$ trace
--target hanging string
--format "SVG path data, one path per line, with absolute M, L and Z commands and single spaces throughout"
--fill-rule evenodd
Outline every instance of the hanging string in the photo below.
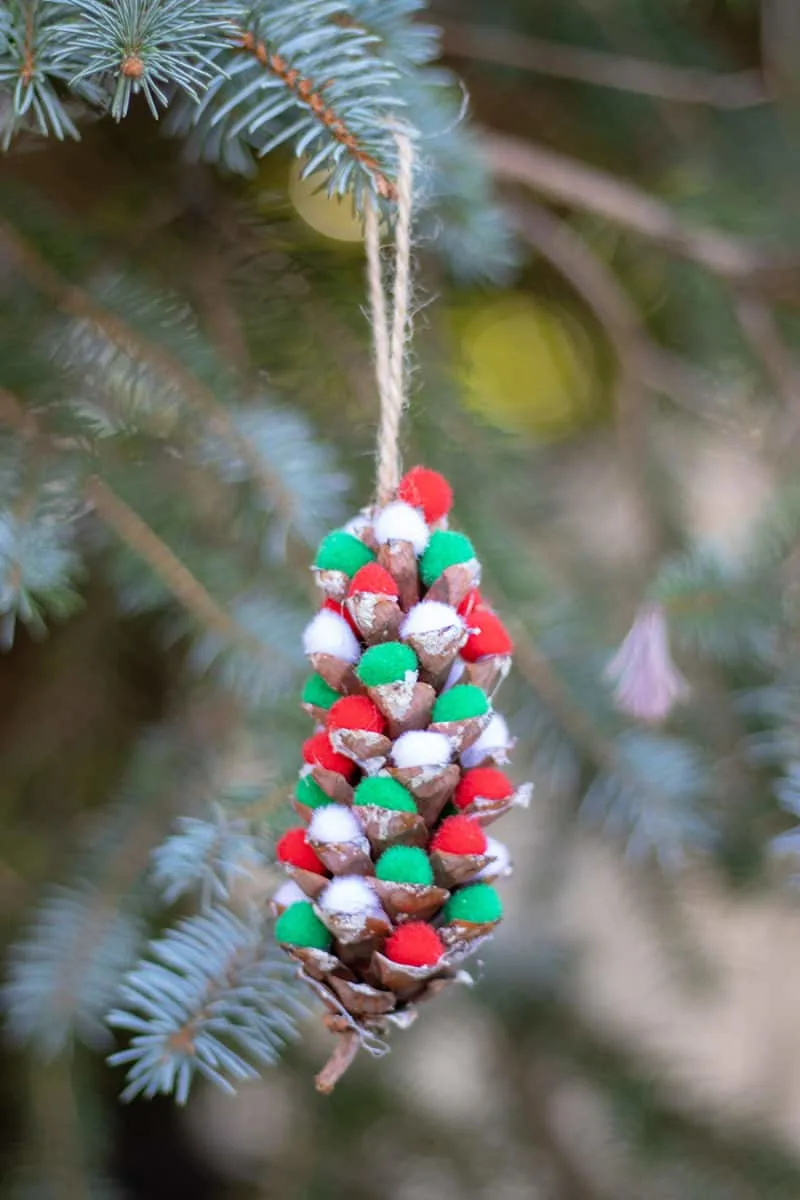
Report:
M 396 137 L 398 148 L 397 210 L 395 225 L 395 256 L 391 320 L 388 319 L 380 252 L 379 218 L 376 207 L 368 205 L 365 212 L 365 232 L 368 283 L 376 376 L 380 405 L 380 417 L 377 441 L 376 489 L 378 504 L 384 504 L 393 497 L 399 483 L 401 472 L 399 437 L 400 424 L 406 402 L 405 386 L 406 376 L 405 350 L 408 331 L 410 296 L 410 266 L 413 158 L 412 143 L 406 134 L 398 133 Z

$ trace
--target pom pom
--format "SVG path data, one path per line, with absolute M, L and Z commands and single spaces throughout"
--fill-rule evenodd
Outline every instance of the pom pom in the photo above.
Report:
M 310 809 L 316 809 L 334 803 L 311 776 L 308 775 L 300 778 L 295 788 L 295 796 L 298 802 Z
M 348 610 L 341 602 L 329 596 L 322 604 L 322 609 L 328 611 L 335 613 L 345 620 L 357 639 L 360 637 L 359 631 Z
M 407 472 L 400 482 L 398 489 L 398 498 L 411 506 L 421 509 L 427 522 L 431 524 L 442 519 L 449 513 L 453 500 L 452 490 L 447 480 L 436 471 L 420 466 L 416 466 Z
M 394 962 L 411 967 L 428 967 L 436 965 L 444 953 L 444 946 L 435 930 L 429 925 L 423 922 L 411 921 L 397 928 L 387 940 L 384 949 L 385 956 Z
M 503 907 L 500 897 L 493 887 L 485 883 L 476 883 L 467 886 L 452 895 L 447 902 L 443 910 L 443 917 L 447 922 L 458 920 L 477 923 L 494 922 L 500 920 L 503 914 Z
M 470 768 L 479 762 L 490 753 L 507 751 L 511 744 L 511 739 L 505 719 L 499 713 L 493 713 L 488 725 L 473 745 L 462 752 L 461 761 L 464 766 Z
M 346 522 L 341 531 L 351 534 L 360 540 L 364 540 L 365 536 L 371 528 L 371 519 L 367 512 L 361 511 Z
M 286 880 L 278 889 L 272 897 L 272 902 L 282 908 L 287 908 L 291 905 L 297 902 L 302 902 L 307 899 L 306 895 L 294 880 Z
M 507 845 L 494 838 L 488 836 L 486 853 L 493 860 L 485 866 L 478 874 L 476 878 L 480 879 L 486 876 L 501 876 L 510 872 L 511 866 L 511 855 Z
M 476 559 L 475 551 L 470 539 L 460 533 L 449 531 L 437 531 L 431 535 L 430 540 L 421 560 L 420 573 L 425 587 L 430 587 L 441 575 L 447 567 L 460 563 Z
M 448 722 L 460 720 L 482 715 L 488 712 L 490 707 L 489 700 L 481 689 L 473 685 L 456 685 L 439 696 L 434 705 L 432 716 L 432 723 Z
M 338 876 L 326 887 L 320 895 L 317 902 L 320 910 L 328 914 L 337 914 L 351 916 L 382 913 L 382 908 L 376 894 L 361 875 Z
M 310 822 L 307 835 L 311 840 L 323 844 L 347 843 L 360 837 L 362 833 L 359 823 L 348 806 L 337 804 L 331 804 L 315 810 Z
M 480 855 L 486 852 L 487 838 L 478 822 L 467 816 L 458 815 L 447 817 L 436 832 L 431 842 L 431 849 L 459 855 Z
M 471 631 L 467 641 L 460 651 L 461 655 L 466 661 L 473 662 L 488 655 L 510 655 L 513 650 L 513 643 L 506 629 L 498 617 L 488 609 L 476 609 L 471 614 L 468 621 Z
M 433 870 L 425 852 L 418 847 L 402 846 L 393 846 L 386 850 L 377 861 L 375 873 L 378 880 L 429 886 L 434 882 Z
M 491 800 L 500 801 L 508 799 L 514 792 L 514 785 L 502 771 L 493 767 L 480 767 L 468 770 L 463 774 L 453 797 L 455 805 L 460 809 L 467 808 L 478 797 L 484 797 Z
M 405 541 L 411 543 L 417 556 L 423 554 L 428 543 L 430 534 L 425 521 L 418 510 L 403 502 L 395 502 L 388 505 L 378 513 L 373 526 L 373 534 L 380 545 L 392 541 Z
M 323 608 L 316 615 L 304 630 L 303 643 L 306 655 L 326 654 L 348 663 L 356 663 L 360 656 L 360 646 L 348 623 L 339 613 Z
M 458 606 L 457 610 L 460 615 L 465 618 L 470 616 L 474 610 L 485 607 L 480 591 L 477 589 L 471 589 L 466 595 Z
M 279 861 L 314 873 L 323 875 L 327 874 L 326 868 L 313 850 L 308 844 L 304 827 L 298 827 L 286 831 L 278 841 L 276 847 L 276 853 Z
M 350 759 L 335 751 L 326 732 L 322 731 L 315 734 L 303 744 L 302 751 L 304 761 L 312 766 L 317 765 L 342 775 L 348 779 L 352 778 L 357 768 L 355 763 Z
M 353 576 L 362 566 L 374 560 L 374 553 L 367 545 L 352 533 L 341 529 L 330 533 L 324 537 L 319 547 L 314 564 L 320 570 L 338 570 L 349 576 Z
M 302 693 L 302 703 L 321 709 L 330 709 L 339 697 L 337 692 L 331 687 L 317 674 L 313 674 L 305 682 Z
M 332 942 L 332 936 L 317 916 L 309 900 L 303 900 L 289 906 L 277 920 L 275 928 L 275 938 L 278 943 L 324 950 L 328 950 Z
M 360 681 L 368 688 L 403 680 L 407 673 L 416 671 L 418 665 L 416 655 L 412 649 L 400 642 L 387 642 L 369 648 L 364 652 L 356 672 Z
M 389 571 L 374 561 L 361 568 L 351 580 L 348 592 L 350 596 L 360 593 L 365 593 L 398 598 L 399 592 L 397 584 Z
M 449 739 L 444 734 L 433 731 L 408 731 L 397 738 L 392 749 L 392 759 L 396 767 L 402 768 L 445 765 L 450 761 L 451 751 Z
M 452 606 L 436 601 L 425 600 L 412 607 L 405 618 L 401 627 L 401 636 L 405 638 L 415 635 L 428 633 L 447 629 L 453 626 L 463 628 L 464 622 Z
M 329 710 L 327 722 L 327 729 L 337 729 L 360 730 L 378 733 L 382 733 L 385 726 L 385 719 L 372 701 L 367 696 L 349 696 L 338 700 Z
M 395 811 L 416 812 L 416 806 L 412 796 L 400 783 L 388 776 L 374 776 L 363 779 L 355 789 L 354 802 L 356 806 L 372 805 Z

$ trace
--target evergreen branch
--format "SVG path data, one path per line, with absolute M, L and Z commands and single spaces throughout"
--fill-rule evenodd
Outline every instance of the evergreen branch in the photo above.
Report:
M 450 56 L 494 63 L 518 69 L 529 70 L 554 78 L 619 90 L 657 99 L 727 110 L 738 110 L 761 106 L 770 102 L 772 98 L 759 71 L 744 70 L 727 73 L 717 73 L 689 67 L 680 67 L 584 47 L 571 46 L 493 27 L 477 26 L 448 20 L 443 27 L 444 53 Z
M 42 900 L 24 939 L 11 949 L 9 978 L 2 995 L 10 1037 L 19 1042 L 34 1042 L 48 1057 L 60 1053 L 72 1031 L 90 1045 L 101 1045 L 105 1034 L 102 1017 L 114 997 L 119 978 L 135 953 L 141 936 L 137 923 L 118 911 L 117 898 L 85 882 L 73 888 L 52 888 Z
M 265 463 L 239 431 L 233 418 L 214 396 L 181 361 L 162 346 L 145 337 L 116 315 L 102 308 L 82 289 L 66 281 L 22 236 L 9 222 L 0 217 L 0 230 L 12 254 L 32 284 L 62 311 L 73 317 L 91 322 L 115 345 L 135 359 L 153 366 L 176 384 L 189 403 L 204 417 L 212 434 L 228 441 L 245 464 L 251 476 L 260 486 L 287 524 L 291 525 L 292 503 L 280 479 L 267 470 Z
M 178 817 L 176 830 L 154 851 L 152 876 L 166 903 L 171 904 L 185 895 L 199 891 L 201 907 L 207 911 L 214 902 L 226 902 L 230 900 L 232 886 L 237 879 L 252 877 L 253 869 L 265 865 L 265 855 L 257 846 L 250 829 L 250 822 L 241 818 L 231 818 L 217 805 L 214 820 L 206 820 L 190 817 Z
M 86 492 L 96 512 L 139 557 L 143 559 L 169 590 L 200 623 L 224 640 L 242 645 L 249 652 L 262 659 L 267 653 L 266 647 L 233 620 L 173 552 L 134 510 L 118 497 L 104 481 L 95 476 L 87 481 Z
M 109 77 L 115 82 L 110 112 L 118 121 L 127 114 L 132 94 L 142 93 L 153 116 L 158 119 L 159 106 L 166 107 L 169 100 L 166 87 L 175 84 L 196 100 L 212 76 L 215 64 L 206 51 L 217 51 L 226 45 L 234 24 L 226 16 L 226 3 L 203 0 L 113 0 L 72 0 L 73 18 L 64 25 L 64 38 L 69 44 L 64 56 L 80 53 L 84 64 L 71 80 L 72 84 L 95 77 L 103 82 Z M 227 5 L 232 14 L 235 6 Z
M 296 1019 L 307 1012 L 291 985 L 294 968 L 273 955 L 264 919 L 241 920 L 221 907 L 182 921 L 150 946 L 151 958 L 141 961 L 121 989 L 121 1000 L 128 1008 L 117 1008 L 108 1015 L 109 1025 L 134 1032 L 130 1047 L 111 1056 L 112 1065 L 128 1065 L 128 1083 L 122 1099 L 173 1092 L 178 1103 L 184 1104 L 196 1073 L 232 1093 L 232 1081 L 254 1079 L 258 1073 L 254 1064 L 274 1064 L 284 1043 L 296 1036 Z
M 591 166 L 519 138 L 492 133 L 484 135 L 483 144 L 488 163 L 499 180 L 525 185 L 557 202 L 589 212 L 644 237 L 667 250 L 698 263 L 714 274 L 744 288 L 785 286 L 797 288 L 800 261 L 778 256 L 727 233 L 687 222 L 662 201 L 629 183 Z
M 321 87 L 315 86 L 314 82 L 301 76 L 280 53 L 269 50 L 264 42 L 249 31 L 242 30 L 240 34 L 241 49 L 255 58 L 259 65 L 273 73 L 286 87 L 301 105 L 305 106 L 315 119 L 371 177 L 377 194 L 385 199 L 395 201 L 397 196 L 396 184 L 385 175 L 375 157 L 362 148 L 357 138 L 342 119 L 326 101 Z

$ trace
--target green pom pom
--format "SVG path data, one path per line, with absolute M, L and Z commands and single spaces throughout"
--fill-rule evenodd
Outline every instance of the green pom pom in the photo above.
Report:
M 378 880 L 424 885 L 432 885 L 434 881 L 432 867 L 425 852 L 421 848 L 404 846 L 395 846 L 386 850 L 377 861 L 375 872 Z
M 306 680 L 302 693 L 302 702 L 323 709 L 328 709 L 341 697 L 333 688 L 329 686 L 321 676 L 314 674 Z
M 451 531 L 436 531 L 431 536 L 427 547 L 420 561 L 420 571 L 423 583 L 429 587 L 436 581 L 447 567 L 460 563 L 469 561 L 476 558 L 475 550 L 469 538 L 460 533 Z
M 503 914 L 502 902 L 496 890 L 488 884 L 476 883 L 466 887 L 450 896 L 443 910 L 444 921 L 462 920 L 475 923 L 492 922 L 500 920 Z
M 481 689 L 473 685 L 456 685 L 438 697 L 433 708 L 432 719 L 434 723 L 455 721 L 485 714 L 489 711 L 490 705 L 487 697 Z
M 356 669 L 357 676 L 368 688 L 402 680 L 407 672 L 418 670 L 418 663 L 414 651 L 408 646 L 400 642 L 388 642 L 368 648 L 363 654 Z
M 295 791 L 295 795 L 298 802 L 313 810 L 333 802 L 311 775 L 306 775 L 298 781 Z
M 341 571 L 351 578 L 362 567 L 376 558 L 374 552 L 356 537 L 348 532 L 340 530 L 329 533 L 320 544 L 314 564 L 319 569 Z
M 332 942 L 332 936 L 315 913 L 309 901 L 298 901 L 284 910 L 277 920 L 275 927 L 275 939 L 279 943 L 322 950 L 328 950 Z
M 396 811 L 416 812 L 416 805 L 409 791 L 390 776 L 374 776 L 362 780 L 355 789 L 354 798 L 354 805 L 372 805 Z

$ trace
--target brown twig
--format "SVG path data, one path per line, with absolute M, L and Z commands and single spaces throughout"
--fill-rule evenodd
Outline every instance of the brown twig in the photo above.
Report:
M 355 1031 L 350 1029 L 337 1035 L 337 1043 L 330 1057 L 325 1065 L 315 1078 L 316 1090 L 323 1094 L 331 1094 L 339 1080 L 349 1068 L 357 1054 L 360 1046 L 360 1038 Z
M 115 345 L 136 360 L 150 364 L 164 376 L 174 381 L 186 399 L 205 419 L 212 434 L 227 442 L 242 459 L 249 473 L 285 520 L 290 523 L 293 511 L 291 499 L 281 481 L 267 470 L 263 461 L 256 453 L 247 438 L 242 435 L 231 416 L 207 387 L 201 383 L 183 363 L 160 345 L 150 341 L 114 314 L 103 309 L 84 290 L 69 283 L 30 245 L 10 223 L 0 218 L 0 232 L 20 267 L 34 287 L 65 313 L 73 317 L 91 322 Z
M 473 59 L 536 72 L 547 76 L 629 92 L 657 99 L 729 110 L 755 107 L 769 102 L 771 98 L 758 70 L 745 70 L 729 73 L 716 73 L 694 68 L 678 67 L 598 50 L 561 44 L 492 27 L 483 27 L 448 21 L 443 28 L 445 55 Z
M 275 74 L 301 103 L 305 105 L 334 138 L 369 172 L 379 195 L 390 200 L 396 199 L 396 186 L 384 173 L 376 159 L 361 147 L 356 137 L 344 122 L 326 102 L 321 90 L 311 81 L 306 79 L 279 54 L 270 51 L 263 41 L 257 39 L 250 31 L 242 31 L 240 39 L 241 48 L 255 57 L 261 66 Z
M 762 285 L 780 287 L 800 281 L 800 262 L 782 260 L 745 241 L 714 229 L 686 222 L 665 203 L 634 185 L 588 165 L 520 138 L 487 132 L 483 137 L 484 154 L 497 179 L 524 185 L 560 203 L 592 213 L 642 236 L 663 247 L 703 266 L 711 272 L 744 288 Z
M 267 655 L 266 647 L 230 617 L 174 553 L 133 509 L 128 506 L 100 477 L 92 476 L 86 484 L 86 494 L 98 516 L 109 525 L 128 546 L 145 561 L 166 586 L 203 625 L 229 642 L 241 645 L 250 653 L 262 657 Z

